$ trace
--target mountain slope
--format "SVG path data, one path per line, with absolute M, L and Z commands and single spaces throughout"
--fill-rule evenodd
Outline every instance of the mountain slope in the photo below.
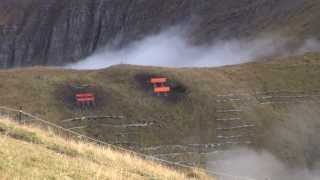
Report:
M 320 55 L 316 53 L 310 53 L 305 55 L 269 60 L 262 60 L 258 62 L 220 68 L 178 69 L 130 66 L 123 65 L 95 71 L 79 71 L 44 68 L 17 69 L 0 72 L 1 87 L 0 92 L 0 99 L 1 105 L 17 108 L 21 107 L 26 111 L 63 126 L 102 140 L 138 151 L 156 155 L 162 158 L 183 162 L 194 165 L 199 163 L 206 166 L 208 153 L 228 149 L 236 145 L 245 146 L 258 150 L 268 150 L 288 165 L 305 166 L 315 169 L 320 158 L 317 150 L 320 146 L 317 142 L 319 122 L 315 119 L 319 114 L 319 91 L 320 87 L 319 74 Z M 77 82 L 84 84 L 95 84 L 92 90 L 97 96 L 96 106 L 81 111 L 74 101 L 74 96 L 71 85 Z M 152 86 L 148 83 L 148 77 L 159 75 L 169 77 L 173 92 L 167 97 L 159 97 L 152 94 Z M 92 116 L 123 115 L 124 119 L 80 119 L 73 121 L 62 121 L 73 117 Z M 223 122 L 227 120 L 237 120 L 230 122 Z M 229 128 L 235 128 L 232 132 Z
M 236 1 L 232 0 L 222 1 L 216 0 L 210 1 L 200 0 L 173 0 L 160 2 L 155 0 L 132 1 L 128 0 L 121 1 L 111 0 L 107 1 L 101 0 L 50 0 L 46 1 L 32 0 L 18 0 L 12 1 L 6 0 L 0 2 L 0 67 L 4 68 L 39 65 L 61 65 L 79 60 L 89 55 L 99 48 L 109 45 L 120 47 L 129 43 L 160 31 L 174 25 L 181 25 L 186 27 L 190 41 L 196 44 L 205 44 L 217 39 L 229 39 L 254 38 L 259 35 L 279 33 L 298 40 L 309 38 L 318 38 L 320 25 L 317 20 L 320 15 L 318 11 L 320 3 L 315 0 L 240 0 Z

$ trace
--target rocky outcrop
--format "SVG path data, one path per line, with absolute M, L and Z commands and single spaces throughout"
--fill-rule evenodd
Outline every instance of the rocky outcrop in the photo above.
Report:
M 61 65 L 78 60 L 91 54 L 95 50 L 108 44 L 112 44 L 116 47 L 122 46 L 131 41 L 139 39 L 149 34 L 158 32 L 167 27 L 178 24 L 188 25 L 190 38 L 195 43 L 206 43 L 218 38 L 247 37 L 269 28 L 271 24 L 287 22 L 287 15 L 299 8 L 305 2 L 298 0 L 285 0 L 281 1 L 275 0 L 226 0 L 222 1 L 218 0 L 167 0 L 163 1 L 155 0 L 50 0 L 43 1 L 39 0 L 5 0 L 0 3 L 0 68 L 6 68 L 39 65 Z

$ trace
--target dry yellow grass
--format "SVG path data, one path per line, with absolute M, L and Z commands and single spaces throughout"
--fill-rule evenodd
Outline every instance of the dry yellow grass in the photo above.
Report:
M 153 162 L 147 161 L 129 154 L 122 153 L 106 148 L 86 143 L 81 143 L 73 141 L 67 141 L 49 132 L 45 132 L 39 129 L 31 127 L 19 125 L 10 121 L 2 118 L 0 121 L 0 179 L 121 179 L 173 179 L 212 179 L 204 173 L 197 170 L 190 172 L 182 172 L 168 168 Z

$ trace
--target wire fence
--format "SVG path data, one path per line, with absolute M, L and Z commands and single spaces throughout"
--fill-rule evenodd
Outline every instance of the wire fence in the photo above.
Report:
M 33 125 L 39 127 L 44 130 L 47 130 L 56 134 L 63 137 L 63 138 L 72 140 L 77 141 L 92 143 L 99 145 L 121 152 L 127 153 L 132 155 L 137 156 L 143 159 L 148 160 L 170 167 L 181 170 L 192 170 L 196 168 L 191 166 L 190 166 L 176 162 L 160 159 L 156 157 L 150 155 L 144 154 L 126 149 L 115 145 L 110 144 L 101 140 L 93 138 L 75 131 L 68 129 L 51 122 L 45 120 L 24 111 L 3 106 L 0 106 L 0 117 L 6 118 L 12 120 L 21 124 L 29 125 Z M 212 176 L 217 180 L 256 180 L 252 178 L 240 177 L 223 173 L 216 172 L 209 170 L 203 170 L 208 174 Z

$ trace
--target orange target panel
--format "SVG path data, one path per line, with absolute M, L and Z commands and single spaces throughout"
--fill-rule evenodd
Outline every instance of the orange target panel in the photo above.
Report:
M 171 89 L 169 88 L 171 87 L 156 87 L 158 88 L 154 88 L 154 92 L 157 93 L 169 93 Z
M 150 81 L 152 84 L 160 83 L 164 83 L 167 82 L 167 78 L 151 78 Z

